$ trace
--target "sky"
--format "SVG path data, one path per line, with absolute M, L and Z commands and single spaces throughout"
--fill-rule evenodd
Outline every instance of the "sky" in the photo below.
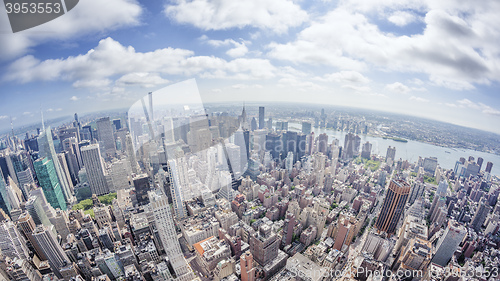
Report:
M 500 21 L 500 0 L 473 1 L 459 0 L 424 1 L 394 0 L 369 1 L 365 0 L 339 1 L 271 0 L 180 0 L 168 1 L 106 0 L 80 0 L 79 4 L 65 15 L 42 25 L 12 34 L 4 5 L 0 9 L 0 130 L 9 128 L 11 117 L 16 126 L 39 120 L 42 109 L 46 118 L 128 107 L 149 92 L 195 77 L 203 102 L 242 101 L 280 101 L 336 105 L 371 109 L 418 116 L 494 132 L 500 134 Z

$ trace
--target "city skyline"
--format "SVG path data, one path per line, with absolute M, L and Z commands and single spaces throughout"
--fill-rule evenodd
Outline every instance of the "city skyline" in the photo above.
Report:
M 105 2 L 108 8 L 96 13 L 94 0 L 82 3 L 65 16 L 26 31 L 11 35 L 5 12 L 0 13 L 1 39 L 0 58 L 1 80 L 0 131 L 9 128 L 11 119 L 20 125 L 39 117 L 40 107 L 48 119 L 80 112 L 93 112 L 127 107 L 146 93 L 186 79 L 196 78 L 204 102 L 254 102 L 287 101 L 328 104 L 378 110 L 413 115 L 499 133 L 500 101 L 496 96 L 498 89 L 498 32 L 488 27 L 497 25 L 494 14 L 500 8 L 496 2 L 488 1 L 477 4 L 447 2 L 439 3 L 429 2 L 390 1 L 374 4 L 355 1 L 325 2 L 310 4 L 285 0 L 237 5 L 225 1 L 215 4 L 205 0 L 183 1 L 167 4 L 119 0 Z M 192 16 L 201 6 L 206 8 L 200 16 Z M 239 16 L 233 17 L 223 12 L 229 10 Z

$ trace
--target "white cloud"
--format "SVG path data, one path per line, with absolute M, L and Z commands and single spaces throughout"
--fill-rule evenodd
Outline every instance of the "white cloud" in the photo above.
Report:
M 367 86 L 363 86 L 349 85 L 343 85 L 342 88 L 350 89 L 355 91 L 358 92 L 364 92 L 364 93 L 372 91 L 371 90 L 371 88 Z
M 414 79 L 410 79 L 408 82 L 412 84 L 414 84 L 418 86 L 420 86 L 424 84 L 425 83 L 421 80 L 417 78 L 412 78 Z
M 55 110 L 51 108 L 50 108 L 45 111 L 49 112 L 53 112 Z
M 9 117 L 5 115 L 1 115 L 0 118 L 0 120 L 8 119 Z
M 165 79 L 164 79 L 155 73 L 137 72 L 135 73 L 130 73 L 123 76 L 118 79 L 115 84 L 120 87 L 123 86 L 140 85 L 147 88 L 149 87 L 153 87 L 157 85 L 162 85 L 171 82 Z
M 69 99 L 72 101 L 77 101 L 80 99 L 76 96 L 73 96 Z
M 62 108 L 59 108 L 55 109 L 56 112 L 58 112 L 62 111 Z
M 28 116 L 26 115 L 31 115 L 31 112 L 24 112 L 23 115 Z
M 394 82 L 396 83 L 388 84 L 385 87 L 386 89 L 396 93 L 404 94 L 408 94 L 406 93 L 410 92 L 410 88 L 407 86 L 399 82 Z
M 190 76 L 197 75 L 208 78 L 239 79 L 245 80 L 254 79 L 267 79 L 275 77 L 276 68 L 266 59 L 257 59 L 239 58 L 229 61 L 211 56 L 195 56 L 191 50 L 168 48 L 160 49 L 150 52 L 138 52 L 131 46 L 126 47 L 111 38 L 107 38 L 100 41 L 97 47 L 82 55 L 58 59 L 50 59 L 41 61 L 30 55 L 21 58 L 11 64 L 4 79 L 24 83 L 36 81 L 51 81 L 58 80 L 75 81 L 73 87 L 105 87 L 110 85 L 112 79 L 120 74 L 122 78 L 117 81 L 120 86 L 134 82 L 139 83 L 137 73 L 156 73 L 156 75 L 148 75 L 145 85 L 155 85 L 167 82 L 158 75 L 181 75 Z
M 317 78 L 318 80 L 325 81 L 330 81 L 342 83 L 367 83 L 371 81 L 360 73 L 355 71 L 339 71 L 341 72 L 331 73 L 333 74 L 328 74 L 321 78 Z
M 402 27 L 407 25 L 417 20 L 417 18 L 414 14 L 404 11 L 394 11 L 391 16 L 389 16 L 388 20 L 392 23 L 398 26 Z
M 285 32 L 291 27 L 296 27 L 308 20 L 308 16 L 306 12 L 301 9 L 300 6 L 289 0 L 242 0 L 238 1 L 226 0 L 208 1 L 210 0 L 176 0 L 174 4 L 166 5 L 164 11 L 167 16 L 177 22 L 183 24 L 191 24 L 198 28 L 205 30 L 222 30 L 234 28 L 254 27 L 273 31 L 279 33 Z
M 79 1 L 77 6 L 65 15 L 49 22 L 22 32 L 12 33 L 7 17 L 7 13 L 0 12 L 0 26 L 2 26 L 2 32 L 0 32 L 0 60 L 5 60 L 24 54 L 37 45 L 46 42 L 56 40 L 68 40 L 78 36 L 95 32 L 100 32 L 112 30 L 127 26 L 134 26 L 140 24 L 140 17 L 142 13 L 142 9 L 136 0 L 108 0 L 104 1 L 94 0 Z
M 313 82 L 296 78 L 289 77 L 287 78 L 281 78 L 278 82 L 278 86 L 283 88 L 286 87 L 290 87 L 295 89 L 296 90 L 304 92 L 311 91 L 315 91 L 324 90 L 324 87 Z
M 226 54 L 233 58 L 240 57 L 241 57 L 248 53 L 248 48 L 242 42 L 235 47 L 227 51 Z
M 498 110 L 492 107 L 480 102 L 474 102 L 468 99 L 464 98 L 465 99 L 459 100 L 457 102 L 456 107 L 467 108 L 480 111 L 484 114 L 496 116 L 500 116 L 500 110 Z
M 78 80 L 73 83 L 73 87 L 78 88 L 99 88 L 106 87 L 110 85 L 112 81 L 109 79 L 92 79 L 88 80 L 84 79 L 86 80 Z
M 414 101 L 425 103 L 431 102 L 429 100 L 421 97 L 411 96 L 409 99 L 409 100 Z
M 268 45 L 270 57 L 298 64 L 306 64 L 332 66 L 342 70 L 353 70 L 362 71 L 370 68 L 389 72 L 426 74 L 434 85 L 455 90 L 469 90 L 474 88 L 476 84 L 488 85 L 493 81 L 500 81 L 500 50 L 496 42 L 500 42 L 500 31 L 490 27 L 500 25 L 500 17 L 494 15 L 500 8 L 500 2 L 489 0 L 479 6 L 468 3 L 457 3 L 450 1 L 418 1 L 394 0 L 372 1 L 354 0 L 356 1 L 343 1 L 333 10 L 318 18 L 297 34 L 292 41 L 281 43 L 272 42 Z M 372 19 L 375 12 L 379 17 L 404 16 L 406 21 L 391 19 L 401 25 L 410 23 L 411 16 L 404 13 L 410 9 L 426 15 L 422 20 L 425 27 L 416 34 L 401 35 L 383 31 Z
M 258 88 L 258 89 L 262 88 L 262 85 L 258 84 L 249 85 L 247 84 L 236 84 L 231 86 L 234 89 L 241 89 L 254 88 Z
M 248 41 L 242 40 L 242 42 L 238 42 L 232 39 L 220 40 L 208 40 L 208 37 L 204 35 L 199 39 L 204 40 L 206 40 L 208 44 L 215 47 L 228 46 L 232 45 L 234 47 L 230 49 L 226 52 L 226 54 L 233 58 L 240 57 L 241 57 L 247 54 L 249 50 L 248 49 L 246 45 L 251 43 Z

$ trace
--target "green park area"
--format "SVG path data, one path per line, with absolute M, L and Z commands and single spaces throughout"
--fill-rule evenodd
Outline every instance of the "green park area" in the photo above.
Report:
M 371 160 L 364 158 L 359 157 L 355 159 L 354 158 L 354 163 L 358 164 L 364 164 L 366 169 L 370 169 L 371 171 L 375 171 L 380 168 L 381 162 L 379 161 Z
M 74 205 L 73 204 L 72 210 L 84 210 L 85 215 L 86 214 L 90 214 L 93 218 L 94 217 L 94 213 L 92 207 L 93 207 L 92 200 L 93 199 L 84 199 L 86 200 L 81 200 L 81 201 Z M 98 197 L 101 203 L 105 205 L 111 205 L 113 200 L 113 199 L 117 198 L 117 193 L 109 193 L 111 194 L 103 195 Z

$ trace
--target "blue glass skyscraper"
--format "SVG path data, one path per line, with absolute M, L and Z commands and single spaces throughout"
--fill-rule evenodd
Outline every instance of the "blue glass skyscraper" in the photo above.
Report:
M 46 198 L 49 204 L 54 208 L 59 208 L 62 210 L 66 210 L 67 206 L 60 183 L 59 183 L 55 167 L 54 166 L 52 160 L 46 158 L 42 158 L 34 162 L 35 169 L 39 183 L 43 190 Z

